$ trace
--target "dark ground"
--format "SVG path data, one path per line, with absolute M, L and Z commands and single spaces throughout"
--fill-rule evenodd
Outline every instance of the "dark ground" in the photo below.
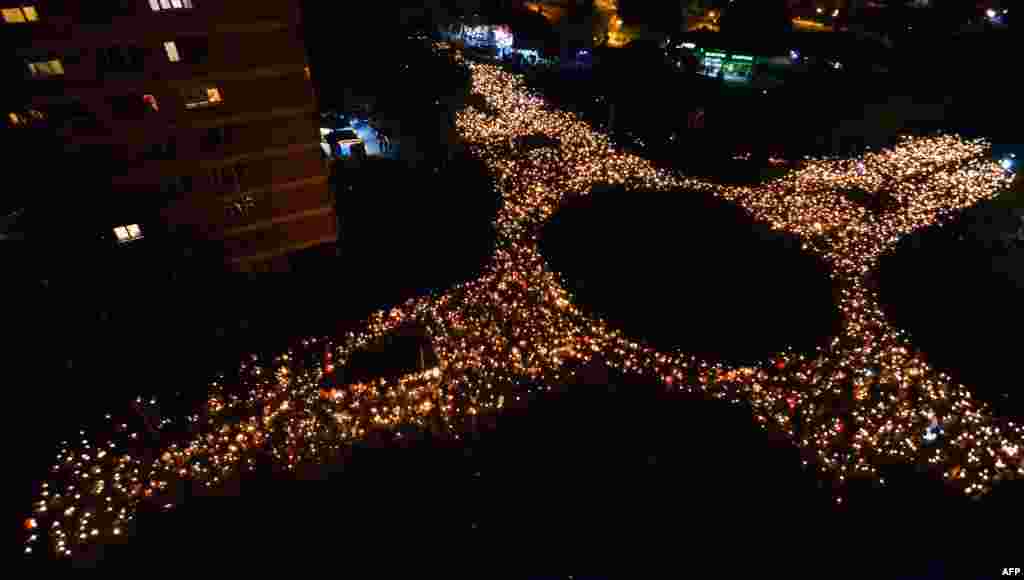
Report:
M 492 225 L 498 209 L 499 199 L 482 163 L 462 153 L 437 173 L 426 167 L 408 168 L 389 160 L 372 160 L 351 175 L 340 175 L 338 190 L 338 210 L 341 217 L 341 261 L 346 272 L 354 273 L 344 281 L 347 292 L 363 293 L 363 286 L 368 285 L 376 301 L 397 302 L 435 290 L 443 291 L 456 283 L 476 278 L 492 255 L 496 235 Z
M 797 238 L 778 234 L 754 223 L 740 208 L 697 192 L 652 193 L 611 190 L 575 200 L 558 212 L 543 232 L 541 251 L 588 311 L 598 313 L 631 336 L 646 337 L 659 349 L 687 351 L 709 359 L 751 364 L 792 346 L 803 352 L 812 352 L 838 331 L 839 319 L 827 268 L 814 257 L 801 251 Z
M 1019 305 L 1024 297 L 1024 289 L 1017 280 L 998 269 L 996 261 L 1002 255 L 1021 256 L 1021 250 L 1009 250 L 1000 245 L 986 243 L 974 234 L 971 219 L 975 214 L 969 213 L 946 228 L 930 228 L 907 238 L 893 253 L 883 258 L 877 277 L 886 313 L 896 325 L 909 331 L 915 344 L 926 352 L 929 361 L 958 381 L 975 388 L 978 397 L 991 403 L 1000 414 L 1024 419 L 1024 401 L 1021 397 L 1019 374 L 1019 337 L 1024 321 Z

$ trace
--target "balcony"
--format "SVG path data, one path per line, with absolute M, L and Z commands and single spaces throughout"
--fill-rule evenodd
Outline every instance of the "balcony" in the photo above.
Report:
M 268 191 L 253 195 L 244 195 L 223 203 L 220 207 L 212 207 L 213 211 L 208 216 L 211 221 L 220 218 L 221 228 L 225 237 L 243 235 L 248 231 L 260 229 L 260 225 L 295 214 L 332 207 L 332 198 L 325 181 L 319 181 L 294 189 Z

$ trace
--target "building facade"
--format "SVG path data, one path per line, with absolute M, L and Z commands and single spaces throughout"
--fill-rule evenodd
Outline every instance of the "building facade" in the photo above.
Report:
M 123 0 L 103 2 L 65 0 L 23 0 L 3 9 L 3 30 L 23 64 L 26 104 L 8 115 L 8 124 L 44 124 L 64 141 L 69 152 L 92 151 L 92 157 L 109 164 L 109 191 L 92 193 L 123 201 L 127 207 L 156 207 L 161 227 L 173 231 L 186 230 L 223 247 L 226 264 L 236 271 L 286 270 L 288 253 L 337 241 L 337 221 L 327 179 L 328 169 L 320 153 L 319 117 L 301 33 L 301 16 L 297 3 L 287 0 Z M 125 228 L 114 232 L 121 241 Z

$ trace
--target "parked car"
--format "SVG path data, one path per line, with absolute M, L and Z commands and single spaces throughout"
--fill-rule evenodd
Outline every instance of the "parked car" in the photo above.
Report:
M 333 133 L 330 137 L 330 141 L 333 141 L 333 149 L 337 157 L 344 158 L 355 156 L 356 158 L 365 157 L 365 142 L 351 129 L 342 129 Z

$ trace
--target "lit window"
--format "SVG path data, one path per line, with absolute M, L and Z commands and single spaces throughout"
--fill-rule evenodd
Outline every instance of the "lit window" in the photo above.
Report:
M 27 22 L 20 8 L 14 8 L 12 9 L 2 9 L 2 13 L 5 23 L 20 23 Z
M 148 0 L 152 11 L 162 11 L 176 9 L 189 9 L 193 8 L 192 1 L 190 0 Z
M 168 58 L 170 62 L 179 62 L 180 58 L 177 47 L 175 42 L 171 41 L 166 41 L 168 42 L 164 42 L 164 47 Z
M 189 92 L 186 96 L 186 108 L 191 109 L 221 103 L 223 99 L 219 89 L 215 87 L 199 87 Z
M 8 118 L 9 124 L 12 126 L 26 125 L 38 121 L 42 121 L 46 119 L 46 115 L 42 112 L 34 109 L 28 109 L 23 112 L 13 112 L 9 113 Z
M 6 23 L 21 23 L 38 21 L 38 14 L 34 6 L 21 6 L 23 7 L 1 9 L 3 18 Z
M 113 229 L 119 243 L 125 243 L 143 238 L 139 224 L 130 224 L 132 225 L 120 226 Z
M 61 61 L 57 59 L 47 61 L 29 62 L 28 67 L 33 76 L 36 77 L 59 76 L 64 74 L 64 70 Z

